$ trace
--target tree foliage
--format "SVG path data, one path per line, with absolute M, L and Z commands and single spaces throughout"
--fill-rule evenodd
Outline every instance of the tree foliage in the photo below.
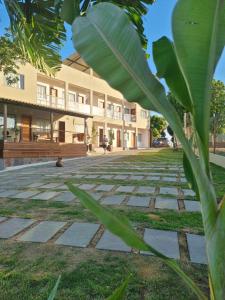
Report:
M 152 131 L 153 138 L 156 138 L 163 137 L 163 134 L 168 125 L 164 117 L 163 116 L 153 115 L 151 118 L 150 126 Z

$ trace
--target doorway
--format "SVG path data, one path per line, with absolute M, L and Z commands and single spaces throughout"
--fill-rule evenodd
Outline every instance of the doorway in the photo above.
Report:
M 32 117 L 30 116 L 22 116 L 21 121 L 21 140 L 27 142 L 31 141 L 31 129 Z
M 136 146 L 136 134 L 135 133 L 131 133 L 131 148 L 135 148 Z
M 121 131 L 119 130 L 117 130 L 117 147 L 121 147 Z
M 61 143 L 65 143 L 65 122 L 63 121 L 59 121 L 59 142 Z
M 103 137 L 104 133 L 103 128 L 99 128 L 99 147 L 101 147 L 103 143 Z

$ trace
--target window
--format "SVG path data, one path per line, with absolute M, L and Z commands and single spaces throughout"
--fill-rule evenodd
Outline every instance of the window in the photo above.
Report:
M 130 109 L 125 107 L 124 110 L 125 115 L 126 114 L 130 114 Z
M 76 93 L 72 93 L 70 91 L 68 95 L 69 97 L 69 103 L 74 104 L 75 104 L 76 100 Z
M 139 133 L 138 136 L 138 143 L 141 144 L 142 142 L 142 134 Z
M 6 76 L 5 77 L 5 83 L 7 86 L 16 88 L 20 89 L 24 89 L 25 87 L 25 79 L 23 74 L 10 74 Z
M 12 136 L 15 131 L 16 125 L 16 118 L 13 116 L 8 116 L 7 119 L 7 135 Z M 0 115 L 0 139 L 3 139 L 4 123 L 4 117 L 1 113 Z
M 50 122 L 47 120 L 37 120 L 37 131 L 43 132 L 47 132 L 50 131 Z
M 105 105 L 104 100 L 100 99 L 98 99 L 98 107 L 104 109 L 105 107 Z M 108 105 L 109 105 L 109 104 L 108 103 Z
M 148 118 L 148 114 L 146 110 L 141 110 L 140 114 L 141 116 L 141 118 L 146 119 Z
M 78 103 L 81 104 L 86 104 L 86 95 L 80 94 L 78 96 Z
M 39 84 L 37 86 L 37 94 L 39 99 L 46 99 L 47 97 L 47 87 Z

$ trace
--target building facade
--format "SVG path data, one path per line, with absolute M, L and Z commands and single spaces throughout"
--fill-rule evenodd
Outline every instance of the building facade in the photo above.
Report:
M 41 144 L 46 146 L 47 142 L 63 147 L 70 145 L 72 150 L 66 155 L 64 150 L 61 156 L 68 157 L 75 156 L 84 151 L 85 147 L 76 145 L 82 145 L 91 144 L 95 148 L 101 147 L 104 134 L 112 141 L 113 148 L 145 148 L 149 147 L 149 112 L 141 108 L 138 104 L 127 102 L 119 92 L 113 89 L 102 79 L 82 60 L 78 54 L 74 54 L 65 60 L 62 64 L 61 70 L 53 78 L 40 73 L 29 64 L 21 65 L 18 74 L 18 81 L 10 85 L 2 73 L 0 73 L 0 139 L 1 143 L 0 150 L 0 154 L 3 159 L 3 151 L 14 144 L 14 148 L 23 145 L 29 153 L 28 148 L 32 146 L 38 148 Z M 58 156 L 54 152 L 46 154 L 36 153 L 39 157 L 44 155 L 51 157 Z M 28 153 L 24 153 L 23 156 L 28 158 Z M 24 163 L 20 161 L 17 160 L 17 164 Z M 9 154 L 15 157 L 16 153 Z M 81 149 L 75 151 L 75 144 L 77 149 Z

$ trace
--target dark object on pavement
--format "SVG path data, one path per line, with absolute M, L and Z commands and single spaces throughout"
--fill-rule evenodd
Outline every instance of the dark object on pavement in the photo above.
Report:
M 56 167 L 63 167 L 63 164 L 62 157 L 58 157 L 58 160 L 56 162 Z
M 169 143 L 168 139 L 163 137 L 164 138 L 158 138 L 154 140 L 152 145 L 154 146 L 152 147 L 169 147 Z

